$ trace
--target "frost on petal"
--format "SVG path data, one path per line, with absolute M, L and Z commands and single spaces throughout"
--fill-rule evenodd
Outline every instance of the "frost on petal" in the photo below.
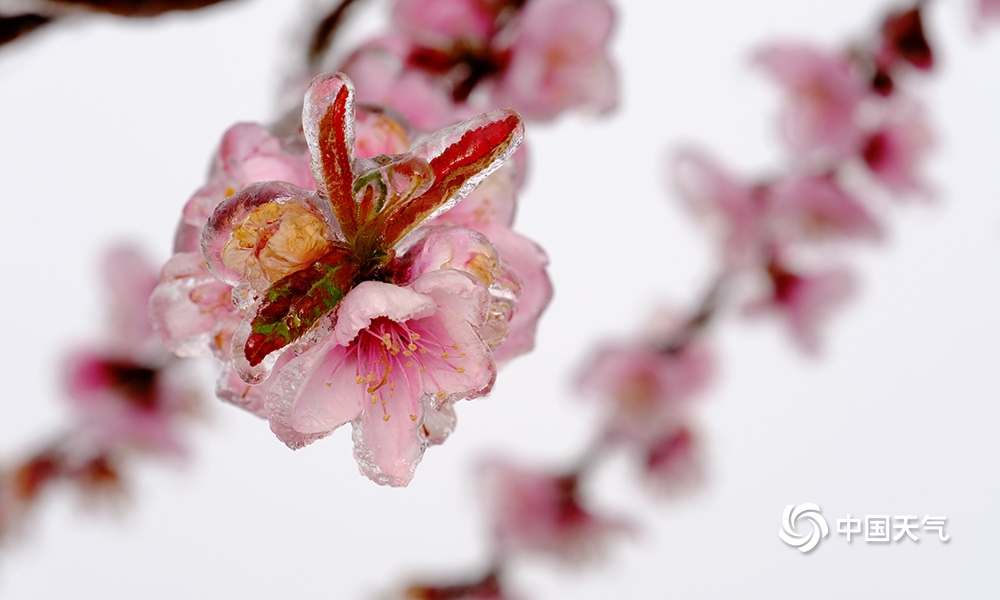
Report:
M 851 71 L 851 65 L 846 57 L 826 53 L 807 45 L 788 43 L 770 45 L 757 52 L 755 59 L 779 84 L 785 87 L 789 96 L 782 118 L 783 132 L 792 149 L 810 155 L 815 154 L 837 160 L 854 152 L 859 142 L 859 131 L 855 122 L 855 110 L 867 92 L 864 81 Z
M 532 119 L 549 120 L 568 108 L 579 108 L 596 112 L 606 112 L 617 104 L 617 85 L 615 71 L 607 56 L 607 45 L 613 22 L 613 10 L 605 0 L 535 0 L 526 6 L 517 27 L 515 38 L 511 46 L 510 63 L 495 91 L 497 104 L 515 107 Z

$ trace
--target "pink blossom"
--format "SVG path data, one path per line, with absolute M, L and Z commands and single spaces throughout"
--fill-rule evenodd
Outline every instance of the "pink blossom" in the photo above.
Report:
M 427 444 L 430 431 L 423 430 L 424 412 L 449 405 L 458 399 L 481 396 L 490 390 L 496 375 L 491 353 L 476 331 L 485 323 L 489 290 L 471 276 L 450 268 L 426 273 L 406 287 L 372 281 L 359 284 L 349 292 L 338 309 L 337 324 L 327 342 L 303 353 L 282 370 L 274 392 L 267 400 L 267 410 L 274 432 L 293 449 L 326 435 L 344 423 L 354 422 L 355 455 L 363 473 L 379 483 L 399 486 L 408 484 Z
M 425 43 L 432 44 L 459 39 L 482 41 L 490 39 L 496 32 L 496 16 L 490 4 L 500 4 L 489 0 L 397 0 L 392 12 L 392 16 L 395 26 Z
M 647 481 L 656 489 L 666 494 L 680 493 L 698 485 L 704 478 L 704 466 L 697 436 L 690 426 L 681 424 L 650 444 L 645 450 L 643 466 Z
M 746 313 L 752 315 L 771 313 L 782 316 L 794 340 L 805 352 L 814 353 L 819 350 L 819 329 L 823 321 L 852 294 L 853 280 L 849 272 L 843 269 L 831 269 L 812 274 L 801 274 L 791 271 L 776 259 L 771 262 L 767 270 L 771 283 L 770 296 L 747 306 Z
M 996 19 L 1000 20 L 1000 0 L 977 0 L 977 12 L 979 17 L 983 19 Z
M 250 183 L 274 180 L 286 181 L 308 188 L 312 186 L 312 178 L 309 170 L 308 159 L 304 152 L 291 150 L 263 127 L 255 123 L 238 123 L 225 132 L 210 172 L 208 182 L 193 195 L 184 208 L 183 218 L 184 222 L 197 227 L 203 227 L 220 202 Z
M 787 141 L 796 152 L 836 160 L 853 153 L 858 145 L 860 136 L 855 120 L 855 110 L 868 93 L 865 83 L 853 72 L 848 57 L 832 55 L 808 46 L 799 44 L 776 44 L 764 48 L 756 54 L 756 59 L 781 86 L 785 87 L 789 97 L 782 118 L 782 129 Z
M 196 397 L 190 384 L 178 373 L 165 369 L 163 365 L 134 361 L 128 357 L 111 355 L 98 351 L 81 350 L 71 355 L 66 368 L 66 390 L 76 409 L 85 432 L 92 442 L 103 448 L 113 448 L 123 444 L 160 452 L 181 453 L 183 448 L 178 435 L 178 416 L 192 412 Z
M 577 384 L 584 394 L 598 398 L 608 405 L 611 414 L 607 426 L 607 435 L 612 439 L 644 446 L 672 431 L 685 419 L 692 399 L 708 385 L 714 371 L 713 355 L 701 344 L 690 342 L 678 348 L 667 348 L 670 336 L 664 336 L 659 344 L 650 340 L 610 345 L 600 349 L 585 365 Z
M 424 137 L 405 152 L 366 158 L 357 153 L 353 88 L 342 74 L 318 76 L 307 94 L 302 119 L 317 188 L 315 193 L 285 182 L 253 183 L 222 202 L 207 223 L 202 238 L 203 257 L 212 274 L 232 288 L 241 320 L 231 337 L 232 370 L 224 369 L 219 393 L 268 418 L 276 435 L 294 449 L 323 437 L 346 422 L 353 422 L 356 457 L 363 473 L 381 484 L 407 485 L 427 445 L 443 442 L 455 425 L 452 403 L 488 393 L 495 377 L 494 358 L 483 336 L 494 293 L 516 303 L 519 292 L 517 278 L 503 268 L 491 241 L 471 229 L 435 226 L 434 219 L 468 194 L 516 149 L 521 133 L 520 119 L 510 111 L 495 111 Z M 394 130 L 381 141 L 397 143 L 409 136 Z M 264 394 L 240 385 L 233 374 L 252 386 L 267 386 Z
M 107 256 L 105 266 L 105 275 L 113 299 L 111 312 L 113 320 L 108 341 L 99 349 L 79 349 L 70 356 L 65 369 L 67 393 L 78 413 L 84 429 L 95 444 L 109 449 L 123 443 L 160 451 L 178 452 L 181 448 L 177 435 L 177 416 L 190 411 L 197 398 L 190 384 L 176 369 L 167 367 L 170 357 L 153 343 L 152 334 L 145 318 L 150 293 L 156 284 L 155 271 L 132 248 L 117 248 Z
M 865 239 L 878 239 L 882 234 L 881 228 L 864 206 L 845 192 L 831 176 L 802 176 L 779 182 L 771 186 L 767 198 L 769 218 L 776 230 L 775 235 L 780 240 Z
M 502 553 L 535 552 L 552 555 L 563 560 L 578 560 L 598 552 L 609 539 L 629 531 L 629 526 L 623 521 L 596 515 L 583 505 L 576 476 L 560 476 L 497 460 L 482 465 L 479 472 L 482 479 L 481 495 L 492 517 L 496 544 Z
M 617 83 L 614 69 L 607 54 L 607 46 L 613 24 L 613 8 L 604 0 L 534 0 L 526 5 L 514 28 L 509 60 L 493 92 L 493 102 L 499 106 L 514 106 L 530 119 L 551 120 L 566 109 L 575 108 L 601 113 L 611 110 L 617 103 Z
M 919 181 L 918 176 L 922 160 L 933 145 L 931 135 L 925 123 L 922 112 L 915 104 L 904 102 L 896 104 L 880 127 L 869 134 L 860 153 L 865 163 L 878 180 L 892 192 L 897 194 L 927 192 L 925 185 Z
M 448 224 L 469 228 L 483 233 L 494 245 L 504 268 L 509 271 L 509 290 L 494 294 L 494 301 L 491 307 L 487 338 L 499 340 L 495 352 L 496 358 L 501 364 L 533 349 L 537 323 L 553 296 L 553 288 L 546 270 L 548 258 L 544 250 L 531 240 L 511 229 L 514 215 L 517 180 L 517 170 L 512 161 L 489 177 L 473 192 L 451 210 L 435 219 L 435 223 Z M 511 299 L 510 294 L 517 294 L 516 303 Z
M 723 251 L 728 264 L 738 267 L 756 264 L 765 214 L 764 189 L 740 182 L 709 158 L 694 150 L 686 149 L 679 152 L 674 162 L 674 180 L 682 198 L 695 215 L 705 220 L 718 229 L 723 240 Z
M 400 42 L 381 39 L 362 47 L 350 56 L 341 69 L 355 83 L 358 102 L 392 107 L 417 127 L 423 130 L 434 130 L 458 121 L 471 115 L 455 106 L 449 93 L 444 85 L 423 71 L 405 68 L 404 58 L 397 53 L 405 51 L 392 47 Z M 410 47 L 404 43 L 406 50 Z

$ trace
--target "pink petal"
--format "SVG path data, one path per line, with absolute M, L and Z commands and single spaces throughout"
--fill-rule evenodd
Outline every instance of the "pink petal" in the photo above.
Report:
M 548 257 L 542 248 L 529 239 L 504 226 L 494 225 L 483 229 L 497 247 L 502 263 L 513 271 L 520 283 L 520 295 L 509 323 L 508 338 L 494 351 L 497 362 L 504 363 L 533 349 L 538 322 L 542 314 L 549 304 L 553 295 L 553 287 L 547 272 Z
M 404 322 L 433 314 L 436 307 L 433 299 L 416 291 L 391 284 L 373 281 L 367 281 L 359 284 L 345 296 L 337 311 L 337 322 L 333 332 L 333 338 L 337 344 L 345 346 L 357 337 L 359 332 L 367 327 L 375 317 L 386 317 L 393 321 Z
M 330 342 L 319 344 L 292 360 L 278 372 L 275 382 L 267 394 L 265 409 L 272 431 L 292 449 L 299 448 L 327 435 L 340 426 L 355 419 L 361 410 L 361 402 L 365 397 L 364 388 L 355 381 L 357 374 L 357 357 L 346 348 Z

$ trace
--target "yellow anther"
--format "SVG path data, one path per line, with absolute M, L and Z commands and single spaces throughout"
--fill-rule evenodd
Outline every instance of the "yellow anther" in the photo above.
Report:
M 359 374 L 356 378 L 356 383 L 359 384 L 363 383 L 365 378 L 360 375 Z
M 456 366 L 455 368 L 458 373 L 463 373 L 465 372 L 465 368 L 462 366 Z
M 385 414 L 383 418 L 383 419 L 386 423 L 390 418 L 390 416 L 389 414 Z
M 417 346 L 411 341 L 407 346 L 409 351 L 413 351 L 417 350 Z
M 409 416 L 411 420 L 412 421 L 416 421 L 418 417 L 414 414 L 410 414 Z

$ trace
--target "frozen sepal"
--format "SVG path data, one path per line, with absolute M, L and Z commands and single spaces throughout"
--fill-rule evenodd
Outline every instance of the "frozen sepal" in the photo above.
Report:
M 303 111 L 303 128 L 310 153 L 310 160 L 316 185 L 320 195 L 326 197 L 348 243 L 354 243 L 360 224 L 357 217 L 353 191 L 354 173 L 354 109 L 355 95 L 352 83 L 342 73 L 333 72 L 320 75 L 313 80 L 305 96 Z
M 251 367 L 261 363 L 267 355 L 282 349 L 298 339 L 324 315 L 335 309 L 353 284 L 359 269 L 350 250 L 342 246 L 332 245 L 331 251 L 310 265 L 283 278 L 270 287 L 256 306 L 249 333 L 243 347 L 246 358 Z
M 445 212 L 470 193 L 485 179 L 500 167 L 518 148 L 523 138 L 523 123 L 517 113 L 509 109 L 500 109 L 473 118 L 431 134 L 412 149 L 411 154 L 428 161 L 434 176 L 433 183 L 423 194 L 413 196 L 395 206 L 389 206 L 380 217 L 380 228 L 388 245 L 395 244 L 423 222 Z

